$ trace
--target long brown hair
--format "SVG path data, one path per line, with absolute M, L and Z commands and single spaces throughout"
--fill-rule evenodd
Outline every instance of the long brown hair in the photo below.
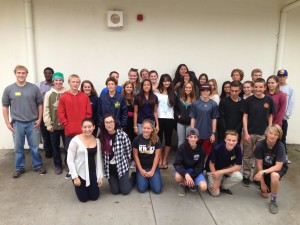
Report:
M 105 127 L 105 119 L 109 117 L 112 117 L 114 121 L 115 125 L 115 129 L 117 132 L 117 122 L 115 116 L 112 114 L 107 114 L 103 116 L 103 121 L 101 121 L 101 125 L 100 127 L 101 133 L 100 131 L 99 137 L 103 154 L 106 155 L 111 155 L 112 153 L 112 146 L 110 146 L 110 137 L 108 133 L 106 128 Z
M 84 80 L 81 84 L 81 88 L 80 88 L 82 92 L 84 92 L 83 89 L 84 84 L 87 83 L 91 85 L 91 95 L 98 96 L 96 91 L 92 82 L 88 80 Z
M 267 84 L 266 93 L 270 93 L 268 92 L 270 91 L 268 86 L 268 82 L 270 79 L 274 79 L 277 84 L 277 86 L 275 90 L 275 94 L 278 94 L 280 92 L 279 85 L 279 80 L 277 76 L 273 75 L 272 75 L 268 77 L 266 82 Z
M 159 138 L 157 134 L 156 130 L 154 126 L 154 122 L 153 121 L 149 119 L 145 119 L 144 121 L 143 119 L 142 126 L 146 123 L 150 124 L 152 128 L 152 131 L 150 135 L 150 139 L 149 146 L 154 145 L 159 141 Z
M 136 94 L 135 91 L 134 86 L 130 81 L 126 81 L 123 85 L 122 90 L 122 94 L 124 97 L 126 101 L 127 105 L 133 105 L 134 99 Z M 125 90 L 125 87 L 129 85 L 131 85 L 133 89 L 132 93 L 128 96 Z
M 190 84 L 192 88 L 192 90 L 190 94 L 190 97 L 192 102 L 196 100 L 195 88 L 193 82 L 191 81 L 188 82 L 183 85 L 183 88 L 181 92 L 180 97 L 185 103 L 188 97 L 186 93 L 185 94 L 185 89 L 186 85 Z

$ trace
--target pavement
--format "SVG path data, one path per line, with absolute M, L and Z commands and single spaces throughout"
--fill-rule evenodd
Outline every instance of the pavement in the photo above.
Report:
M 188 191 L 184 197 L 177 196 L 177 185 L 174 180 L 172 164 L 175 153 L 171 152 L 169 167 L 167 171 L 162 171 L 163 187 L 162 193 L 158 195 L 150 191 L 143 194 L 138 193 L 136 188 L 127 196 L 119 195 L 115 196 L 110 193 L 107 179 L 101 189 L 101 197 L 96 201 L 91 201 L 84 203 L 79 202 L 75 194 L 71 180 L 65 180 L 63 175 L 55 175 L 52 159 L 44 159 L 44 164 L 47 170 L 47 174 L 39 175 L 32 170 L 30 156 L 27 151 L 26 160 L 27 164 L 26 171 L 19 179 L 12 178 L 14 157 L 13 150 L 0 150 L 0 224 L 15 225 L 53 225 L 57 225 L 107 224 L 136 225 L 169 224 L 175 225 L 188 224 L 221 225 L 238 224 L 250 225 L 257 224 L 261 225 L 280 224 L 300 224 L 300 191 L 300 145 L 288 145 L 289 157 L 292 163 L 287 174 L 283 177 L 281 187 L 278 196 L 279 213 L 274 215 L 268 212 L 269 199 L 262 198 L 259 190 L 253 184 L 249 187 L 244 187 L 241 183 L 231 188 L 234 195 L 230 196 L 223 194 L 219 197 L 212 197 L 206 192 L 192 192 Z M 41 152 L 43 157 L 45 152 Z

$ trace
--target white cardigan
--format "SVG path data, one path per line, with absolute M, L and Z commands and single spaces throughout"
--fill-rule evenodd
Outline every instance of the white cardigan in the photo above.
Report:
M 86 186 L 87 188 L 90 184 L 89 172 L 88 157 L 88 151 L 82 142 L 79 138 L 77 134 L 71 141 L 68 150 L 67 162 L 72 179 L 74 179 L 78 177 L 79 176 L 86 181 Z M 97 152 L 95 156 L 96 158 L 96 166 L 97 182 L 98 180 L 103 178 L 103 169 L 102 158 L 101 147 L 99 139 L 97 137 L 96 141 L 97 145 Z

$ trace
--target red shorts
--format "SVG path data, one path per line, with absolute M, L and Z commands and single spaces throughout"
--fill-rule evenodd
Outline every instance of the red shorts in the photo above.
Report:
M 198 142 L 200 142 L 202 144 L 205 154 L 207 155 L 211 153 L 213 144 L 210 142 L 210 139 L 199 139 Z

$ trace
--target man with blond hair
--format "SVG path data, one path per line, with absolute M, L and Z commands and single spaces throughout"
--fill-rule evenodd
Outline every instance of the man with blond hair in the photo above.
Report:
M 26 81 L 28 70 L 25 66 L 19 65 L 14 68 L 14 73 L 16 77 L 16 82 L 5 88 L 2 99 L 3 113 L 4 118 L 7 128 L 13 133 L 15 161 L 15 171 L 12 178 L 19 178 L 25 171 L 25 151 L 24 153 L 25 136 L 26 136 L 32 160 L 32 167 L 41 175 L 46 173 L 38 147 L 40 138 L 40 126 L 42 119 L 43 105 L 43 98 L 39 88 L 35 85 Z M 9 112 L 12 120 L 9 122 Z

